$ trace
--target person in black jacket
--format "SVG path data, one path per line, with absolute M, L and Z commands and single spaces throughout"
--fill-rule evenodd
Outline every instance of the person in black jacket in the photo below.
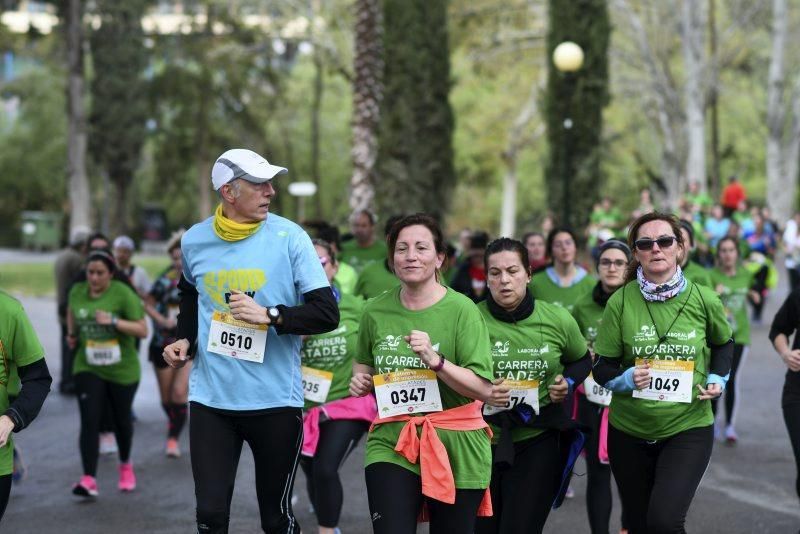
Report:
M 800 289 L 796 289 L 790 293 L 773 320 L 769 335 L 775 349 L 782 359 L 787 367 L 782 397 L 782 407 L 785 424 L 790 437 L 798 473 L 796 481 L 796 492 L 800 498 L 800 336 L 796 335 L 790 347 L 789 336 L 795 334 L 800 324 Z

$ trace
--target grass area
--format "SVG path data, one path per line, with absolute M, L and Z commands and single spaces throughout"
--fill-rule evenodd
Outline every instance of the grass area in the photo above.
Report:
M 29 296 L 55 296 L 55 282 L 52 263 L 8 263 L 0 265 L 0 288 L 12 294 L 23 294 Z M 162 272 L 169 264 L 169 258 L 141 257 L 143 258 L 134 258 L 134 263 L 145 268 L 152 280 Z

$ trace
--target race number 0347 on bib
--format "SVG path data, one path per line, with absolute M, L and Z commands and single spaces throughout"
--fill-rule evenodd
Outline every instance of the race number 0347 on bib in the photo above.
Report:
M 672 360 L 648 360 L 650 367 L 650 381 L 645 389 L 632 391 L 632 397 L 636 398 L 668 402 L 692 403 L 692 386 L 694 367 L 694 361 Z M 636 359 L 636 365 L 641 365 L 645 363 L 645 359 Z
M 379 417 L 383 418 L 398 415 L 443 411 L 436 375 L 433 371 L 425 369 L 407 369 L 390 373 L 377 374 L 373 377 Z
M 207 350 L 216 354 L 253 362 L 263 363 L 265 353 L 268 325 L 256 325 L 234 319 L 230 313 L 214 311 L 209 332 Z
M 483 412 L 486 415 L 492 415 L 504 411 L 510 410 L 519 405 L 524 403 L 532 407 L 537 414 L 539 413 L 539 380 L 505 380 L 502 384 L 510 389 L 510 399 L 505 407 L 496 407 L 485 404 Z

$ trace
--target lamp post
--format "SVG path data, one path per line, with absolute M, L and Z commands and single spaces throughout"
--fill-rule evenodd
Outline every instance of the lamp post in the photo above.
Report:
M 304 219 L 304 198 L 312 196 L 317 192 L 317 187 L 315 183 L 311 182 L 293 182 L 288 185 L 288 193 L 298 199 L 296 223 L 301 224 Z
M 566 41 L 559 44 L 554 50 L 552 58 L 556 69 L 562 73 L 565 79 L 565 116 L 563 123 L 564 132 L 562 138 L 564 144 L 562 154 L 562 182 L 563 186 L 562 203 L 562 224 L 571 225 L 570 183 L 574 169 L 572 163 L 571 131 L 573 126 L 573 121 L 570 116 L 575 83 L 575 73 L 583 66 L 584 56 L 582 48 L 574 42 Z

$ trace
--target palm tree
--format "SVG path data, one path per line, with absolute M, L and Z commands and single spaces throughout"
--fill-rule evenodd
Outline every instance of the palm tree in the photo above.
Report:
M 378 150 L 377 133 L 383 89 L 383 33 L 381 0 L 355 0 L 355 55 L 354 59 L 355 75 L 353 79 L 354 96 L 353 115 L 353 145 L 351 153 L 353 164 L 353 173 L 351 179 L 350 207 L 354 210 L 372 208 L 374 203 L 375 167 Z

